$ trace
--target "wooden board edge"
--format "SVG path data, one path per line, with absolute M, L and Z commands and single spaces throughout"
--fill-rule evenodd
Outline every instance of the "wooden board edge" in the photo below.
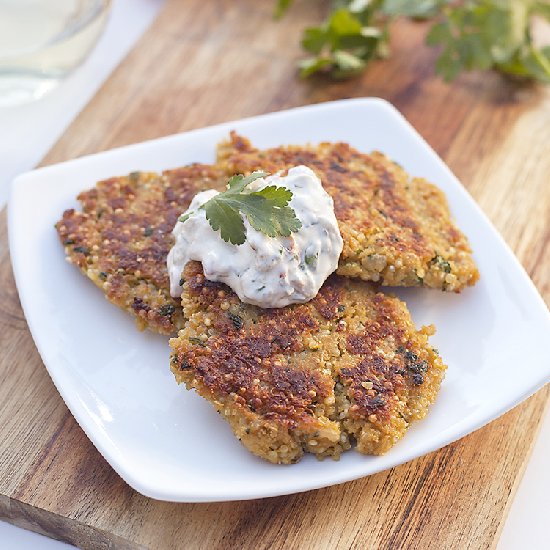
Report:
M 46 510 L 40 509 L 16 499 L 0 495 L 0 519 L 18 527 L 76 546 L 85 550 L 90 550 L 110 548 L 116 548 L 122 550 L 134 550 L 144 548 L 133 544 L 127 540 L 74 519 L 62 516 Z

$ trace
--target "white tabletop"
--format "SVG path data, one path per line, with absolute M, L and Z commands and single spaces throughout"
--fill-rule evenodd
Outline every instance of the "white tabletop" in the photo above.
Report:
M 547 411 L 531 457 L 513 502 L 496 550 L 515 550 L 520 549 L 539 550 L 548 550 L 550 546 L 550 469 L 548 465 L 550 457 L 550 406 Z
M 95 49 L 85 63 L 56 90 L 39 101 L 20 107 L 0 110 L 0 208 L 7 200 L 9 185 L 14 176 L 35 166 L 78 114 L 152 21 L 165 0 L 115 0 L 112 13 L 105 32 Z M 549 408 L 524 476 L 512 505 L 498 544 L 497 550 L 513 550 L 527 548 L 534 550 L 550 548 L 550 469 L 548 463 L 550 456 L 550 412 Z M 71 547 L 0 521 L 0 548 L 17 548 L 21 550 L 40 548 L 51 550 Z

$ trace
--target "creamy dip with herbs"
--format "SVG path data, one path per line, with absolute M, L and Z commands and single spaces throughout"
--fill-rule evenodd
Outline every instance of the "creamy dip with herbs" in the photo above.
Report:
M 180 297 L 182 289 L 180 285 L 183 268 L 190 260 L 201 261 L 206 279 L 225 283 L 237 294 L 241 301 L 265 308 L 275 308 L 308 301 L 315 297 L 327 277 L 336 270 L 343 245 L 334 211 L 333 200 L 323 188 L 321 182 L 312 170 L 305 166 L 297 166 L 289 170 L 286 176 L 277 174 L 256 180 L 249 185 L 250 191 L 258 191 L 268 186 L 285 187 L 293 193 L 289 203 L 303 226 L 288 237 L 270 237 L 252 228 L 247 219 L 243 216 L 247 237 L 243 244 L 235 245 L 224 241 L 218 232 L 213 230 L 206 218 L 206 212 L 199 208 L 218 193 L 215 189 L 201 192 L 195 196 L 186 213 L 195 213 L 183 222 L 178 221 L 173 231 L 175 243 L 169 253 L 167 263 L 170 279 L 171 296 Z

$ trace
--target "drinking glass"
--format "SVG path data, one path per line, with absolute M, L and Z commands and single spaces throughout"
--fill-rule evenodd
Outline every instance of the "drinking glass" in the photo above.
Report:
M 95 44 L 105 25 L 112 0 L 0 0 L 0 106 L 8 106 L 27 102 L 39 98 L 57 86 L 61 81 L 66 76 L 85 59 Z

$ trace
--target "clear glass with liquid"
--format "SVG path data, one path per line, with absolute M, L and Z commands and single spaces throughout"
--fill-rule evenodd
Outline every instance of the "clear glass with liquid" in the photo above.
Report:
M 0 0 L 0 106 L 14 105 L 38 99 L 57 86 L 59 82 L 84 60 L 95 44 L 103 29 L 108 16 L 111 0 Z

